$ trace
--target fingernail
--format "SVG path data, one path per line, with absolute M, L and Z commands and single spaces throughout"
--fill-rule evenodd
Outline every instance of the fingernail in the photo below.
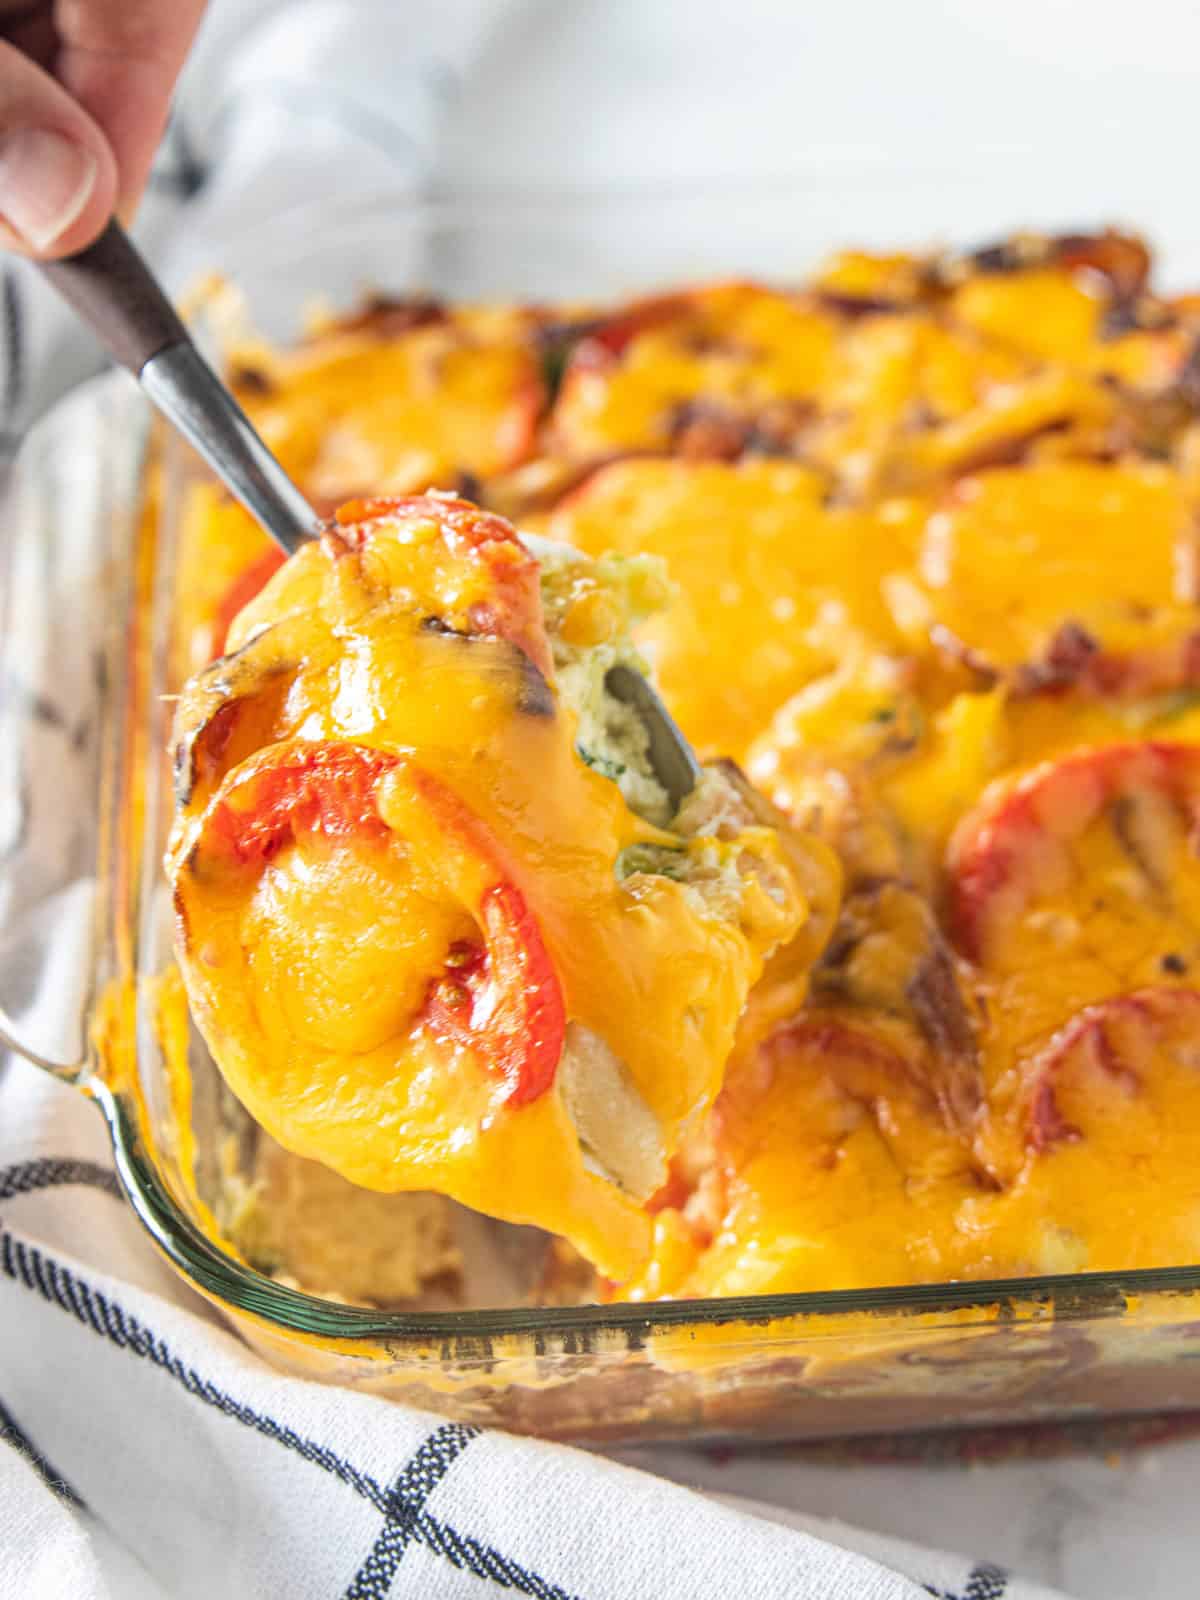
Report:
M 84 147 L 55 131 L 27 128 L 0 134 L 0 215 L 36 251 L 44 250 L 55 242 L 81 214 L 93 190 L 97 172 L 96 158 Z

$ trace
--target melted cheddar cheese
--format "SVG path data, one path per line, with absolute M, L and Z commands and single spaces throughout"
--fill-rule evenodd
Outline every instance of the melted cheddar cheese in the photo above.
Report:
M 228 640 L 234 651 L 195 681 L 181 711 L 186 791 L 172 857 L 193 1006 L 237 1092 L 282 1142 L 370 1186 L 427 1186 L 565 1235 L 629 1296 L 736 1294 L 1192 1262 L 1200 1249 L 1200 302 L 1154 294 L 1141 242 L 1110 234 L 1015 237 L 966 255 L 840 254 L 797 289 L 743 282 L 684 288 L 612 308 L 432 310 L 422 301 L 328 327 L 296 352 L 238 351 L 244 399 L 311 494 L 456 487 L 587 557 L 548 632 L 502 603 L 510 648 L 502 671 L 454 635 L 416 625 L 424 611 L 478 634 L 479 605 L 497 615 L 494 573 L 434 562 L 414 579 L 419 518 L 368 537 L 348 528 L 258 589 L 275 563 L 239 510 L 202 489 L 184 547 L 194 616 L 192 669 Z M 547 1092 L 518 1108 L 486 1065 L 486 1040 L 396 1042 L 429 1012 L 428 976 L 475 939 L 498 862 L 536 924 L 568 1018 L 618 1060 L 630 1093 L 619 1120 L 651 1113 L 650 1159 L 595 1146 L 612 1111 L 581 1109 L 580 1088 L 613 1081 L 577 1046 Z M 614 632 L 613 571 L 650 556 L 670 582 L 633 616 L 634 639 L 695 746 L 746 765 L 684 819 L 639 816 L 629 776 L 579 762 L 559 688 Z M 232 864 L 223 807 L 251 813 L 308 741 L 396 760 L 371 780 L 366 841 L 322 824 L 299 828 L 265 865 Z M 661 870 L 723 832 L 740 890 L 735 911 Z M 528 967 L 497 1033 L 534 1037 L 547 1018 Z M 451 803 L 487 823 L 487 863 L 447 818 Z M 532 664 L 555 704 L 550 717 L 528 713 Z M 652 865 L 621 878 L 618 860 Z
M 883 521 L 856 508 L 826 508 L 821 477 L 809 468 L 788 462 L 753 460 L 742 463 L 636 460 L 616 463 L 601 469 L 559 507 L 547 522 L 547 532 L 598 556 L 607 550 L 660 555 L 677 588 L 673 602 L 644 626 L 641 637 L 654 658 L 658 679 L 684 730 L 702 750 L 741 758 L 749 740 L 798 682 L 818 677 L 833 667 L 850 637 L 897 637 L 882 597 L 881 578 L 905 560 L 905 538 L 915 540 L 918 524 L 897 515 Z
M 377 300 L 359 317 L 326 330 L 295 350 L 280 352 L 259 345 L 242 351 L 232 375 L 235 393 L 286 470 L 305 482 L 314 500 L 332 505 L 359 493 L 401 493 L 442 482 L 450 486 L 515 466 L 530 453 L 543 393 L 538 369 L 525 336 L 527 319 L 521 312 L 449 311 L 431 304 L 404 305 Z M 360 403 L 366 390 L 373 396 L 369 407 Z
M 481 1210 L 562 1233 L 612 1277 L 624 1277 L 645 1253 L 649 1222 L 639 1204 L 664 1181 L 666 1161 L 718 1093 L 737 1018 L 765 956 L 799 932 L 809 911 L 774 832 L 753 817 L 719 773 L 700 786 L 720 788 L 727 809 L 688 834 L 687 809 L 665 829 L 632 811 L 618 785 L 579 755 L 579 718 L 559 696 L 537 566 L 505 524 L 449 497 L 352 504 L 324 540 L 299 552 L 237 620 L 228 655 L 190 685 L 179 710 L 182 809 L 170 851 L 182 965 L 195 1015 L 238 1098 L 282 1144 L 371 1189 L 436 1189 Z M 561 621 L 601 593 L 585 564 L 573 563 L 554 592 Z

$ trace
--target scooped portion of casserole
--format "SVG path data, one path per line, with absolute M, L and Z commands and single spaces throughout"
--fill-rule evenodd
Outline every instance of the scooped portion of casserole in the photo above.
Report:
M 244 1102 L 288 1150 L 317 1156 L 360 1184 L 437 1189 L 497 1215 L 536 1221 L 572 1243 L 615 1287 L 564 1267 L 576 1293 L 648 1297 L 776 1292 L 1196 1262 L 1200 1245 L 1200 297 L 1156 293 L 1142 242 L 1111 233 L 1017 236 L 969 253 L 842 253 L 796 286 L 738 281 L 682 287 L 617 305 L 456 310 L 421 301 L 377 302 L 285 353 L 247 346 L 233 362 L 241 399 L 313 496 L 440 487 L 479 502 L 491 517 L 436 496 L 351 508 L 325 542 L 259 589 L 280 564 L 239 509 L 205 488 L 194 499 L 181 583 L 195 616 L 188 671 L 228 648 L 190 684 L 179 710 L 181 813 L 171 857 L 196 1016 Z M 633 648 L 642 653 L 709 775 L 673 818 L 603 674 Z M 554 543 L 530 551 L 494 520 L 500 514 Z
M 652 559 L 596 563 L 571 550 L 529 552 L 506 522 L 447 494 L 350 502 L 320 540 L 294 557 L 235 620 L 226 654 L 188 684 L 177 712 L 179 811 L 169 853 L 181 964 L 193 1012 L 226 1079 L 253 1116 L 281 1145 L 373 1190 L 435 1190 L 487 1213 L 561 1234 L 611 1279 L 628 1278 L 650 1248 L 646 1200 L 664 1184 L 668 1161 L 715 1100 L 746 998 L 769 955 L 786 946 L 801 963 L 817 953 L 837 900 L 838 864 L 820 840 L 781 836 L 737 770 L 712 766 L 676 815 L 652 771 L 642 723 L 604 687 L 611 666 L 636 662 L 627 628 L 660 599 L 666 584 Z

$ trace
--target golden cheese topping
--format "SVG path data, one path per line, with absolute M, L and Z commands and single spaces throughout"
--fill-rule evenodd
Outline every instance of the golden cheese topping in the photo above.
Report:
M 183 505 L 177 590 L 187 597 L 183 611 L 190 624 L 183 633 L 177 670 L 182 677 L 202 668 L 225 650 L 230 627 L 241 610 L 254 598 L 283 563 L 283 552 L 241 506 L 215 484 L 200 482 L 192 485 Z
M 698 447 L 706 430 L 744 430 L 769 415 L 771 424 L 787 434 L 806 417 L 811 397 L 819 393 L 835 351 L 836 321 L 816 303 L 749 283 L 730 283 L 644 300 L 591 329 L 585 324 L 565 375 L 553 418 L 554 446 L 572 460 L 645 447 Z
M 1033 688 L 1038 675 L 1048 680 L 1074 668 L 1103 694 L 1144 693 L 1151 688 L 1175 687 L 1191 666 L 1170 645 L 1190 639 L 1195 623 L 1190 551 L 1194 537 L 1188 493 L 1178 474 L 1161 463 L 1065 462 L 994 471 L 963 482 L 927 520 L 916 563 L 916 580 L 926 602 L 928 640 L 949 656 L 1014 677 L 1018 688 Z
M 597 472 L 552 515 L 548 532 L 589 552 L 653 553 L 663 558 L 676 588 L 671 603 L 641 631 L 666 696 L 686 732 L 704 750 L 742 757 L 749 739 L 800 683 L 832 667 L 855 637 L 896 635 L 880 589 L 882 575 L 907 563 L 905 543 L 916 539 L 920 525 L 901 508 L 883 520 L 852 509 L 825 507 L 820 475 L 793 463 L 760 460 L 738 463 L 639 460 L 616 463 Z
M 762 1294 L 836 1286 L 846 1288 L 955 1276 L 938 1220 L 972 1183 L 970 1152 L 947 1126 L 923 1070 L 920 1047 L 907 1037 L 889 1037 L 814 1008 L 808 1016 L 780 1027 L 735 1068 L 714 1113 L 715 1193 L 707 1196 L 707 1213 L 659 1214 L 654 1265 L 634 1292 L 688 1296 Z
M 693 285 L 618 306 L 451 311 L 417 302 L 333 326 L 296 352 L 241 351 L 243 397 L 312 493 L 470 483 L 471 496 L 578 550 L 580 566 L 542 573 L 543 621 L 530 608 L 519 547 L 482 568 L 447 556 L 440 512 L 370 510 L 259 589 L 274 560 L 218 496 L 195 500 L 185 548 L 197 656 L 233 647 L 189 688 L 180 713 L 183 804 L 173 857 L 194 1008 L 240 1094 L 282 1141 L 378 1188 L 418 1183 L 563 1233 L 630 1296 L 753 1293 L 1195 1261 L 1200 1245 L 1200 968 L 1196 766 L 1200 743 L 1200 298 L 1157 295 L 1141 241 L 1111 234 L 1013 237 L 964 255 L 842 253 L 800 286 Z M 648 814 L 636 760 L 594 746 L 612 717 L 579 695 L 611 648 L 619 613 L 696 746 L 743 761 L 754 789 L 722 768 L 685 818 Z M 481 979 L 508 951 L 520 978 L 492 1000 L 498 1022 L 471 1034 Z M 648 557 L 664 564 L 670 587 L 632 610 L 617 572 Z M 654 1131 L 603 1147 L 618 1082 L 622 1125 Z M 540 1070 L 550 1086 L 521 1104 L 510 1084 Z M 204 546 L 217 530 L 234 555 L 209 563 Z
M 301 550 L 236 622 L 231 653 L 189 686 L 178 712 L 181 809 L 170 851 L 182 965 L 194 1012 L 228 1081 L 259 1122 L 283 1144 L 372 1189 L 436 1189 L 487 1212 L 561 1232 L 611 1277 L 625 1277 L 645 1251 L 648 1223 L 638 1203 L 663 1182 L 666 1160 L 717 1095 L 738 1015 L 766 954 L 801 930 L 807 907 L 772 830 L 734 808 L 689 838 L 640 819 L 615 783 L 580 758 L 577 714 L 559 697 L 536 564 L 503 522 L 447 497 L 351 504 L 323 541 Z
M 283 353 L 256 344 L 238 351 L 231 376 L 237 396 L 274 453 L 314 500 L 332 505 L 357 493 L 401 493 L 433 484 L 455 485 L 459 474 L 491 474 L 515 465 L 529 453 L 542 400 L 541 380 L 520 314 L 482 309 L 454 313 L 433 302 L 395 302 L 379 300 L 358 317 L 333 325 L 307 344 Z

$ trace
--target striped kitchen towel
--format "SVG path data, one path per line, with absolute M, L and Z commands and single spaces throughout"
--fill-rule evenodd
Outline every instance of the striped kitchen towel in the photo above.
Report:
M 84 1098 L 17 1061 L 0 1076 L 0 1545 L 0 1596 L 8 1600 L 115 1600 L 142 1597 L 319 1600 L 478 1600 L 503 1592 L 546 1600 L 714 1600 L 738 1594 L 771 1600 L 1033 1600 L 1050 1592 L 1010 1577 L 993 1565 L 922 1550 L 835 1525 L 782 1526 L 755 1505 L 714 1500 L 591 1453 L 449 1423 L 390 1402 L 280 1375 L 254 1355 L 158 1261 L 118 1191 L 99 1116 Z

